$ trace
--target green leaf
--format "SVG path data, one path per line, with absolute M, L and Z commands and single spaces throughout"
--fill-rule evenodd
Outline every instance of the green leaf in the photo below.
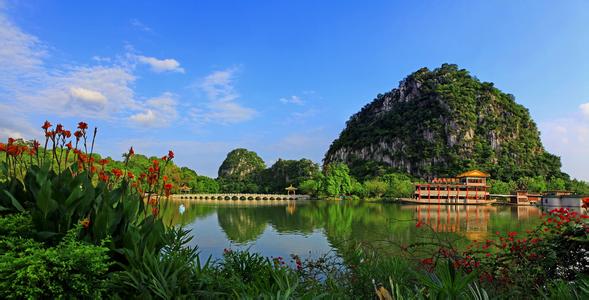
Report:
M 41 186 L 40 190 L 36 196 L 36 203 L 37 207 L 41 210 L 44 219 L 46 219 L 48 215 L 56 209 L 58 205 L 56 201 L 51 198 L 52 194 L 51 185 L 50 181 L 45 181 Z
M 25 210 L 21 204 L 16 200 L 12 194 L 5 190 L 3 190 L 4 194 L 8 196 L 9 197 L 14 208 L 15 208 L 20 212 L 24 212 Z

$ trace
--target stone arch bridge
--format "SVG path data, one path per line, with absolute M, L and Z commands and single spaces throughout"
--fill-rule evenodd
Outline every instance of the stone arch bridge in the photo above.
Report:
M 296 195 L 274 194 L 259 194 L 237 193 L 221 193 L 219 194 L 176 194 L 169 196 L 173 200 L 258 200 L 262 201 L 273 200 L 307 200 L 311 197 L 307 195 Z

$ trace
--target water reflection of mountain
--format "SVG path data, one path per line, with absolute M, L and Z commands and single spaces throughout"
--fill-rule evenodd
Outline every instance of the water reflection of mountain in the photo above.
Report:
M 465 235 L 471 240 L 484 238 L 489 232 L 528 229 L 542 212 L 536 207 L 454 206 L 417 206 L 355 202 L 349 201 L 334 202 L 328 201 L 310 201 L 312 202 L 268 206 L 264 205 L 248 206 L 246 202 L 236 205 L 204 204 L 185 202 L 186 211 L 183 215 L 179 214 L 178 207 L 179 203 L 174 204 L 164 212 L 165 220 L 172 220 L 174 224 L 188 224 L 216 213 L 218 225 L 224 234 L 219 239 L 225 239 L 233 243 L 244 244 L 254 244 L 268 228 L 272 228 L 271 238 L 284 246 L 291 242 L 289 235 L 310 236 L 318 232 L 323 235 L 329 244 L 340 253 L 358 245 L 366 249 L 376 250 L 380 253 L 390 253 L 399 250 L 395 245 L 408 244 L 417 241 L 424 236 L 424 230 L 415 226 L 417 218 L 428 225 L 436 232 L 448 237 L 459 237 Z
M 217 207 L 217 218 L 220 226 L 227 236 L 228 239 L 236 243 L 244 243 L 256 240 L 264 231 L 267 225 L 266 211 L 258 209 L 254 209 L 243 207 Z
M 352 246 L 360 243 L 374 247 L 384 242 L 383 237 L 390 238 L 399 237 L 393 232 L 403 232 L 413 225 L 411 213 L 400 211 L 397 206 L 392 206 L 356 204 L 348 202 L 341 203 L 319 202 L 313 202 L 302 205 L 297 205 L 295 210 L 292 206 L 231 207 L 221 206 L 217 207 L 217 214 L 219 225 L 226 234 L 228 239 L 237 243 L 244 243 L 254 241 L 262 234 L 268 225 L 281 234 L 297 234 L 308 235 L 316 230 L 321 229 L 331 245 L 337 248 Z M 411 235 L 406 235 L 407 240 Z M 390 216 L 395 216 L 395 220 Z

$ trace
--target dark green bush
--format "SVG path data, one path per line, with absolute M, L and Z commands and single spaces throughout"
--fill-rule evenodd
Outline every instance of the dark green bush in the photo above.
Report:
M 109 249 L 101 246 L 90 245 L 76 240 L 73 231 L 57 246 L 50 248 L 44 248 L 42 244 L 31 239 L 16 237 L 2 237 L 2 254 L 0 258 L 0 298 L 10 299 L 15 298 L 94 298 L 104 296 L 107 290 L 108 271 L 110 264 Z

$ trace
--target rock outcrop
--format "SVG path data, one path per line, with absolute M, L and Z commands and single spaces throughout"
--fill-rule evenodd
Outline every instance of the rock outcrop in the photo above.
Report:
M 433 71 L 423 68 L 405 78 L 396 89 L 380 95 L 347 121 L 346 127 L 332 144 L 326 154 L 324 164 L 335 162 L 347 162 L 353 169 L 369 173 L 375 168 L 387 168 L 409 173 L 414 176 L 425 178 L 436 176 L 451 176 L 467 169 L 478 168 L 491 173 L 496 179 L 511 179 L 523 176 L 562 176 L 560 158 L 546 152 L 541 142 L 539 132 L 527 109 L 516 103 L 514 97 L 495 88 L 492 83 L 482 82 L 471 76 L 469 72 L 454 65 L 445 64 Z M 371 174 L 354 174 L 360 176 Z

